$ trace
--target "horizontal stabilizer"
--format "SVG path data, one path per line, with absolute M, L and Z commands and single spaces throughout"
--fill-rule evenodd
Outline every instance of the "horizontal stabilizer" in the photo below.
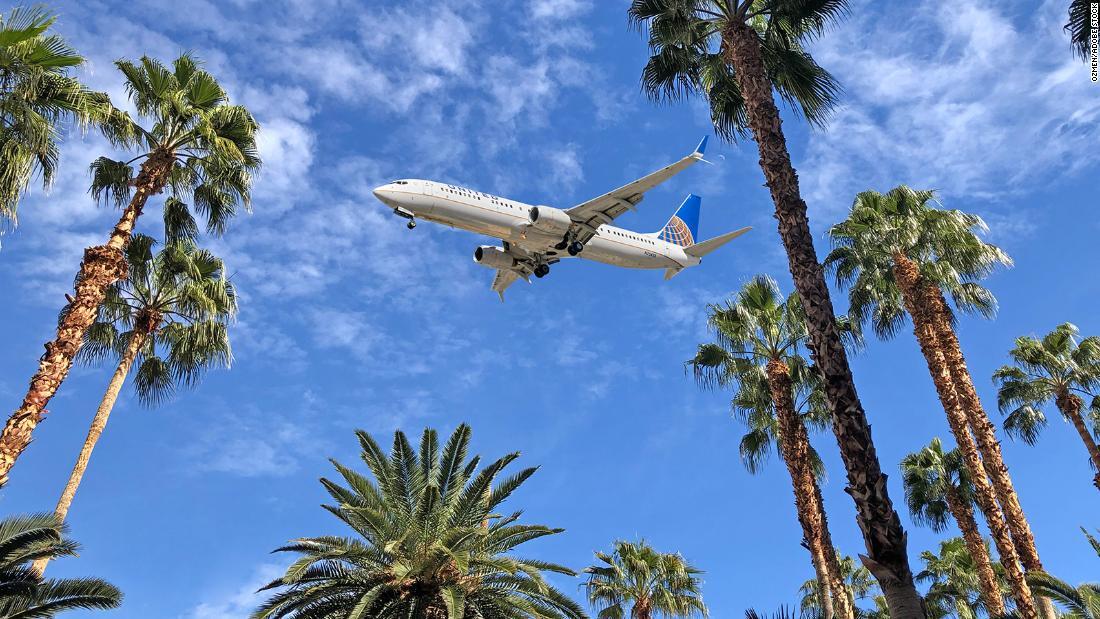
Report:
M 751 227 L 746 227 L 684 248 L 684 252 L 689 255 L 700 258 L 712 252 L 734 239 L 742 235 L 752 229 Z
M 664 276 L 664 280 L 667 281 L 673 278 L 683 270 L 682 268 L 670 268 L 665 270 Z

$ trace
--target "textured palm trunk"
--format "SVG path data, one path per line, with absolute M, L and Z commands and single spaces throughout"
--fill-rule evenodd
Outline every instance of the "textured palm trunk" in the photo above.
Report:
M 821 496 L 813 474 L 808 436 L 795 407 L 789 367 L 780 360 L 773 360 L 768 363 L 766 370 L 769 388 L 779 427 L 778 442 L 792 482 L 797 516 L 817 573 L 822 603 L 826 616 L 842 619 L 854 619 L 843 585 L 838 589 L 827 559 L 828 555 L 833 552 L 830 539 L 825 530 L 824 508 L 820 501 Z
M 933 320 L 935 315 L 928 299 L 929 295 L 915 263 L 900 253 L 894 254 L 894 274 L 902 293 L 905 306 L 913 321 L 914 331 L 951 429 L 975 487 L 977 502 L 985 516 L 1014 595 L 1020 615 L 1026 619 L 1037 618 L 1035 603 L 1020 566 L 1018 554 L 994 490 L 983 466 L 977 445 L 967 425 L 967 417 L 960 404 L 950 370 L 942 353 Z
M 805 309 L 813 357 L 824 378 L 824 391 L 832 413 L 833 429 L 846 470 L 848 485 L 846 491 L 853 497 L 868 556 L 863 560 L 878 581 L 887 600 L 893 619 L 906 619 L 925 616 L 924 605 L 914 584 L 907 554 L 907 538 L 888 493 L 886 476 L 882 472 L 873 443 L 870 427 L 857 393 L 848 360 L 835 323 L 835 314 L 821 264 L 817 257 L 796 173 L 791 163 L 769 79 L 764 68 L 758 35 L 746 23 L 734 22 L 723 34 L 723 47 L 744 99 L 749 123 L 760 153 L 760 163 L 775 206 L 779 232 L 785 247 L 793 280 Z
M 817 481 L 811 476 L 820 524 L 821 545 L 825 554 L 825 564 L 830 582 L 830 586 L 836 609 L 837 616 L 855 619 L 856 615 L 853 599 L 845 582 L 835 547 L 832 541 L 827 516 L 821 491 Z M 804 425 L 800 424 L 799 428 L 807 446 L 809 443 Z
M 126 276 L 126 264 L 122 252 L 129 243 L 136 222 L 150 196 L 161 192 L 165 186 L 174 161 L 172 153 L 157 150 L 147 158 L 134 182 L 135 192 L 111 234 L 107 244 L 86 249 L 76 281 L 75 295 L 58 327 L 55 339 L 45 345 L 45 352 L 40 359 L 38 369 L 31 379 L 28 391 L 20 406 L 10 417 L 0 435 L 0 486 L 6 484 L 12 467 L 31 441 L 34 430 L 47 413 L 46 406 L 66 377 L 83 340 L 84 333 L 93 322 L 109 286 Z
M 65 522 L 74 497 L 89 463 L 91 455 L 104 430 L 125 380 L 147 337 L 145 332 L 135 331 L 129 342 L 125 351 L 108 384 L 107 389 L 98 407 L 81 450 L 65 487 L 55 509 L 55 514 L 59 522 Z M 42 574 L 49 560 L 45 558 L 34 562 L 31 567 L 38 575 Z
M 952 314 L 940 289 L 929 285 L 926 291 L 936 335 L 960 402 L 981 454 L 983 464 L 988 474 L 1006 518 L 1016 548 L 1025 570 L 1029 573 L 1045 572 L 1037 551 L 1035 540 L 1004 461 L 994 425 L 985 412 L 966 364 L 963 353 L 952 323 Z M 1042 596 L 1039 600 L 1044 616 L 1050 619 L 1057 617 L 1052 601 Z
M 970 502 L 967 498 L 960 496 L 956 489 L 951 489 L 947 495 L 948 506 L 959 527 L 968 551 L 975 562 L 978 574 L 980 595 L 990 617 L 998 617 L 1004 615 L 1006 611 L 1004 602 L 986 545 L 983 539 Z
M 1080 397 L 1068 392 L 1058 393 L 1056 400 L 1056 404 L 1063 415 L 1069 420 L 1076 430 L 1084 443 L 1094 467 L 1098 471 L 1094 478 L 1094 485 L 1100 490 L 1100 448 L 1085 422 L 1081 414 L 1083 403 Z

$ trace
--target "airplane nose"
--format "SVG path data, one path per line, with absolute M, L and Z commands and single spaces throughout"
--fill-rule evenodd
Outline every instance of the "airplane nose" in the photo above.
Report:
M 387 184 L 376 188 L 372 191 L 373 195 L 379 200 L 385 204 L 389 205 L 392 200 L 393 192 Z

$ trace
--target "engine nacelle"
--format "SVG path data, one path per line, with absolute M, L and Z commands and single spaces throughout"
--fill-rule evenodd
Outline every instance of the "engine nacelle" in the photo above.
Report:
M 549 235 L 556 236 L 563 236 L 571 227 L 572 221 L 568 214 L 563 210 L 547 206 L 535 206 L 529 212 L 529 216 L 530 226 L 539 232 Z
M 480 246 L 475 249 L 473 258 L 476 263 L 485 267 L 495 269 L 510 269 L 516 265 L 516 261 L 514 257 L 502 248 L 494 246 Z

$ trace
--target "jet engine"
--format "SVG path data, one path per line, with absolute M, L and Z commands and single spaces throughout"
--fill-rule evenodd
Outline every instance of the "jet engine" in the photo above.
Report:
M 473 258 L 476 263 L 485 267 L 495 269 L 508 269 L 513 268 L 516 264 L 515 258 L 509 253 L 500 247 L 494 246 L 480 246 L 475 249 Z
M 566 212 L 560 209 L 547 206 L 532 207 L 529 213 L 530 226 L 539 232 L 553 236 L 562 236 L 568 231 L 572 224 L 572 220 Z

